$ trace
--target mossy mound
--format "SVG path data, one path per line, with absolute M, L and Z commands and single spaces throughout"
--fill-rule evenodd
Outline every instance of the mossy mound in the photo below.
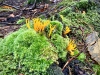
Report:
M 51 38 L 51 42 L 57 50 L 58 54 L 58 57 L 63 59 L 64 61 L 66 58 L 67 51 L 66 48 L 67 47 L 69 42 L 69 38 L 64 38 L 58 34 L 54 34 Z
M 28 69 L 29 72 L 33 72 L 36 71 L 41 72 L 45 72 L 46 70 L 49 66 L 51 64 L 54 62 L 56 62 L 57 58 L 58 60 L 57 52 L 56 52 L 54 47 L 50 44 L 48 40 L 44 35 L 40 35 L 36 33 L 33 29 L 29 29 L 31 30 L 27 30 L 23 32 L 20 30 L 9 35 L 10 36 L 5 37 L 4 41 L 1 42 L 5 42 L 3 44 L 3 51 L 5 51 L 2 56 L 3 57 L 9 56 L 9 55 L 13 56 L 10 58 L 12 58 L 12 62 L 16 63 L 16 66 L 14 65 L 15 69 L 18 70 L 17 66 L 20 65 L 19 69 L 20 68 L 21 68 L 20 71 L 25 71 L 25 69 Z M 8 63 L 3 62 L 5 63 L 1 62 L 2 63 L 6 65 L 5 68 L 7 68 L 6 71 L 9 67 L 10 66 L 6 64 Z M 6 59 L 2 59 L 5 60 L 6 60 Z M 7 59 L 8 60 L 9 62 L 9 59 Z M 2 53 L 2 50 L 1 51 Z M 18 64 L 19 63 L 21 64 Z M 4 66 L 3 67 L 4 69 Z
M 54 33 L 52 33 L 51 38 L 46 38 L 48 37 L 44 34 L 39 33 L 37 32 L 33 29 L 28 29 L 24 26 L 23 26 L 17 31 L 10 34 L 3 39 L 2 40 L 0 43 L 0 55 L 1 53 L 0 58 L 1 58 L 0 60 L 0 64 L 3 64 L 1 70 L 0 68 L 1 72 L 0 73 L 3 74 L 17 74 L 21 73 L 28 74 L 33 74 L 40 75 L 42 72 L 42 75 L 46 75 L 48 74 L 46 70 L 47 70 L 52 63 L 57 62 L 58 58 L 66 59 L 64 58 L 66 58 L 67 50 L 66 52 L 66 47 L 68 44 L 68 40 L 69 42 L 68 38 L 66 38 L 62 37 L 62 33 L 63 27 L 62 23 L 61 23 L 57 21 L 50 22 L 52 23 L 52 24 L 57 26 L 57 29 L 54 30 Z M 12 73 L 10 72 L 13 71 Z M 59 40 L 60 39 L 62 40 Z M 13 62 L 10 62 L 11 61 Z M 4 65 L 6 66 L 3 66 Z
M 45 71 L 49 66 L 51 64 L 55 61 L 57 60 L 57 53 L 53 51 L 56 51 L 54 50 L 55 48 L 51 46 L 51 45 L 48 41 L 48 40 L 45 36 L 36 34 L 37 33 L 33 30 L 28 30 L 24 32 L 17 36 L 17 37 L 14 42 L 14 53 L 15 59 L 16 59 L 20 60 L 22 64 L 27 66 L 32 72 L 32 70 L 35 71 Z

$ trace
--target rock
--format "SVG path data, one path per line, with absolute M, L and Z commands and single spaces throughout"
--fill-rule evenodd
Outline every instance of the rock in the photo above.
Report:
M 100 38 L 98 37 L 98 33 L 94 31 L 95 32 L 93 32 L 86 37 L 86 43 L 88 46 L 88 50 L 90 54 L 92 59 L 94 59 L 100 66 Z
M 48 73 L 48 75 L 64 75 L 60 67 L 56 64 L 52 64 L 47 71 Z
M 86 38 L 86 42 L 88 45 L 92 45 L 94 43 L 98 40 L 98 33 L 94 31 L 95 32 L 90 33 Z

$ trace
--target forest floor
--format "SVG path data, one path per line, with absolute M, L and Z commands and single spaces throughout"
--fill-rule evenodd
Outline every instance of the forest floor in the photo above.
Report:
M 60 11 L 65 10 L 65 6 L 61 6 L 57 5 L 63 0 L 56 1 L 58 2 L 41 3 L 37 3 L 36 7 L 34 6 L 33 8 L 30 4 L 29 6 L 24 2 L 27 0 L 19 0 L 22 2 L 17 2 L 17 0 L 7 0 L 7 2 L 5 2 L 2 4 L 0 4 L 0 38 L 4 38 L 12 32 L 14 32 L 18 30 L 24 23 L 25 25 L 25 22 L 20 24 L 19 22 L 18 24 L 18 20 L 23 19 L 25 20 L 27 17 L 27 19 L 29 18 L 31 19 L 37 17 L 41 17 L 50 18 L 52 14 L 53 16 L 57 15 Z M 85 35 L 84 33 L 85 31 L 83 27 L 79 26 L 80 27 L 75 29 L 78 30 L 76 29 L 80 30 L 82 33 L 82 42 L 78 42 L 77 44 L 78 48 L 80 51 L 80 53 L 79 54 L 83 52 L 87 55 L 86 56 L 85 63 L 77 60 L 76 57 L 79 55 L 72 57 L 68 56 L 68 59 L 67 64 L 66 66 L 66 62 L 61 62 L 63 61 L 59 59 L 59 66 L 64 69 L 63 70 L 64 75 L 96 75 L 100 75 L 100 74 L 96 74 L 98 71 L 98 69 L 96 73 L 93 68 L 93 64 L 98 64 L 98 61 L 95 61 L 98 59 L 94 59 L 93 56 L 93 52 L 89 51 L 90 50 L 85 51 L 83 50 L 87 49 L 87 45 L 88 44 L 84 43 L 84 34 L 86 38 L 87 35 L 89 35 L 87 38 L 88 40 L 94 36 L 94 38 L 92 40 L 93 43 L 90 45 L 95 45 L 95 43 L 97 44 L 97 42 L 95 42 L 96 39 L 95 40 L 96 33 L 91 33 L 93 34 L 88 33 Z M 73 38 L 79 41 L 80 35 L 76 34 L 75 36 L 73 32 L 69 37 Z M 83 16 L 87 13 L 85 10 L 85 13 L 82 9 L 82 12 Z M 100 55 L 100 51 L 95 52 L 94 50 L 94 55 L 95 53 L 99 52 L 98 55 L 99 53 Z M 77 24 L 79 22 L 81 22 L 80 18 L 78 22 L 77 20 Z M 77 8 L 76 10 L 75 8 L 75 12 L 78 12 Z M 55 18 L 58 19 L 58 16 Z M 98 42 L 99 44 L 100 46 L 100 42 Z M 66 11 L 65 15 L 67 13 Z M 68 16 L 73 16 L 71 15 L 70 15 Z M 86 24 L 85 21 L 84 24 Z M 73 25 L 72 27 L 74 28 Z M 93 27 L 92 25 L 91 28 Z M 89 44 L 91 41 L 90 39 L 90 41 Z M 76 31 L 75 33 L 77 33 Z M 100 49 L 99 47 L 98 49 Z M 67 66 L 67 68 L 65 67 Z M 74 74 L 73 73 L 74 70 Z M 73 23 L 74 25 L 74 22 Z M 91 57 L 92 55 L 92 58 Z
M 57 3 L 58 3 L 62 0 L 60 0 L 57 2 L 42 3 L 38 3 L 35 8 L 31 9 L 31 6 L 23 5 L 23 3 L 24 5 L 26 1 L 25 0 L 21 0 L 18 2 L 15 0 L 11 1 L 13 0 L 8 0 L 6 1 L 0 5 L 0 37 L 3 37 L 9 33 L 15 31 L 19 28 L 21 24 L 18 24 L 16 23 L 22 16 L 26 18 L 32 18 L 37 17 L 41 15 L 43 15 L 47 17 L 51 16 L 48 14 L 54 14 L 58 12 L 58 10 L 61 11 L 55 7 L 57 7 Z M 16 17 L 19 16 L 19 17 L 17 20 Z

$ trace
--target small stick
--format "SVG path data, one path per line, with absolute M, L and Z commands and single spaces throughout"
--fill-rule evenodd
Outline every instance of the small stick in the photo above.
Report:
M 77 55 L 68 60 L 62 69 L 62 72 L 68 64 L 74 59 L 79 56 L 82 52 L 81 50 Z
M 5 5 L 11 7 L 15 9 L 20 10 L 20 8 L 10 5 L 4 3 L 1 5 Z
M 20 24 L 12 23 L 4 22 L 0 22 L 1 25 L 0 26 L 10 25 L 22 25 Z M 4 24 L 5 24 L 6 25 L 4 25 Z

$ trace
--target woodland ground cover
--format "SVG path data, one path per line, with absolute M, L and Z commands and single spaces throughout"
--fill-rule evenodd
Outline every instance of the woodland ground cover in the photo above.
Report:
M 99 5 L 97 5 L 97 3 L 93 1 L 83 0 L 77 1 L 71 0 L 73 1 L 67 0 L 61 0 L 63 1 L 56 3 L 54 11 L 50 11 L 46 14 L 48 15 L 41 14 L 37 14 L 39 15 L 34 17 L 36 18 L 30 17 L 23 16 L 25 17 L 19 20 L 15 23 L 23 25 L 16 31 L 10 33 L 3 38 L 0 38 L 0 74 L 3 75 L 14 75 L 18 74 L 27 75 L 100 75 L 100 61 L 92 57 L 96 56 L 95 51 L 97 51 L 95 49 L 91 50 L 88 50 L 88 45 L 86 44 L 87 36 L 96 31 L 100 34 L 100 20 L 99 22 L 100 16 Z M 91 46 L 94 48 L 95 43 L 99 40 L 93 41 L 96 39 L 94 38 L 93 39 L 92 41 L 90 40 L 90 43 L 93 42 Z M 28 4 L 32 3 L 30 1 L 32 0 L 29 0 Z M 97 50 L 100 50 L 100 49 L 97 45 Z M 92 36 L 100 38 L 99 37 L 94 35 Z M 94 53 L 90 54 L 92 50 Z M 50 7 L 46 8 L 49 9 L 49 8 Z M 43 10 L 44 11 L 47 9 Z

